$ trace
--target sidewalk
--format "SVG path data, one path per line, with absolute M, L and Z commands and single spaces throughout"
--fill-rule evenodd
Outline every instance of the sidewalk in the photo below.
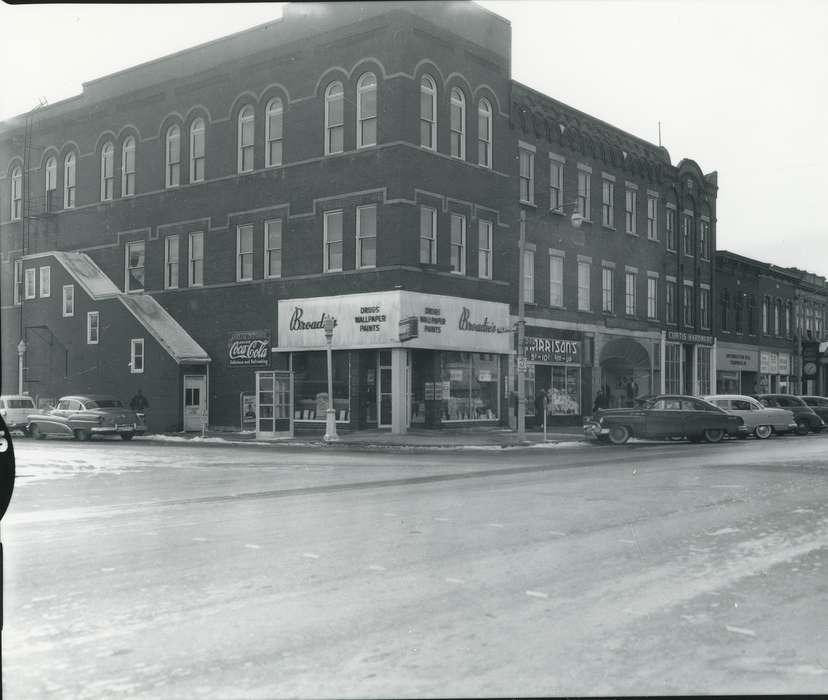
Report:
M 393 435 L 389 431 L 369 430 L 341 433 L 337 443 L 326 443 L 320 434 L 297 435 L 292 438 L 281 438 L 273 440 L 256 440 L 255 434 L 250 432 L 231 432 L 207 431 L 205 437 L 198 433 L 182 433 L 145 436 L 139 440 L 220 444 L 237 444 L 241 443 L 287 445 L 314 447 L 343 446 L 383 448 L 468 449 L 496 449 L 514 447 L 537 447 L 583 443 L 586 439 L 577 426 L 557 426 L 547 430 L 547 438 L 545 443 L 543 432 L 528 431 L 524 440 L 518 440 L 515 432 L 507 428 L 464 429 L 460 430 L 444 429 L 436 430 L 414 429 L 402 435 Z

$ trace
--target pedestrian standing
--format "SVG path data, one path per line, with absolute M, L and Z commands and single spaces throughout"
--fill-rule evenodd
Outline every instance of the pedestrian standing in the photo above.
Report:
M 142 390 L 138 389 L 137 393 L 131 400 L 129 405 L 132 410 L 137 413 L 145 413 L 147 408 L 149 407 L 149 403 L 145 396 L 142 394 Z

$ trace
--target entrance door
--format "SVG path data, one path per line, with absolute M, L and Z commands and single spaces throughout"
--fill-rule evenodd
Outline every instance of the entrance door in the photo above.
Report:
M 184 406 L 183 425 L 184 431 L 200 431 L 207 424 L 206 375 L 184 375 Z
M 377 393 L 378 407 L 378 428 L 391 427 L 392 423 L 392 380 L 391 351 L 387 350 L 378 352 L 378 389 Z

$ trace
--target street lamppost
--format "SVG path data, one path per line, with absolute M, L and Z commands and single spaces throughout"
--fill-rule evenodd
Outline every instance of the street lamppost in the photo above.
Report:
M 27 345 L 24 339 L 21 339 L 17 346 L 17 350 L 19 358 L 18 363 L 18 394 L 23 395 L 24 373 L 24 356 L 27 350 Z
M 336 428 L 336 421 L 335 410 L 333 406 L 332 354 L 332 341 L 335 322 L 334 318 L 330 315 L 326 315 L 323 323 L 325 336 L 327 343 L 327 366 L 328 388 L 328 407 L 326 413 L 326 432 L 323 439 L 327 442 L 339 441 Z
M 521 439 L 525 438 L 525 415 L 526 411 L 525 380 L 525 375 L 528 370 L 525 351 L 525 283 L 524 276 L 526 233 L 526 210 L 521 206 L 520 211 L 519 242 L 519 277 L 518 288 L 517 361 L 517 437 Z M 580 228 L 584 218 L 578 210 L 571 215 L 571 225 L 575 228 Z M 578 205 L 578 201 L 562 204 L 558 211 L 563 212 L 564 208 Z

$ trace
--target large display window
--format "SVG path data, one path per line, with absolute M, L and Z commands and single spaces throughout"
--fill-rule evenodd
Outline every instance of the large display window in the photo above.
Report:
M 498 355 L 489 353 L 443 352 L 441 358 L 442 398 L 443 421 L 468 421 L 499 420 L 500 364 Z
M 327 359 L 325 350 L 292 353 L 292 369 L 294 373 L 294 421 L 325 421 L 328 401 Z M 336 423 L 347 423 L 350 419 L 350 351 L 334 351 L 332 355 L 333 379 L 333 407 L 336 413 Z

